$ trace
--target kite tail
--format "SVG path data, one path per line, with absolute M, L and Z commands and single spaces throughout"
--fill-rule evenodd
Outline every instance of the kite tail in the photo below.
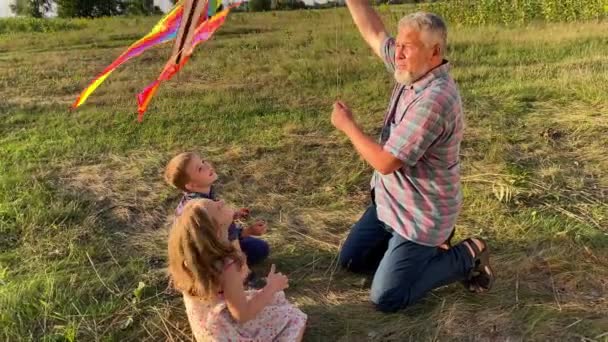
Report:
M 70 108 L 75 109 L 84 103 L 87 99 L 105 80 L 114 70 L 132 58 L 138 56 L 146 50 L 156 45 L 166 42 L 175 38 L 183 12 L 183 5 L 180 4 L 176 6 L 158 22 L 150 32 L 130 46 L 95 78 L 80 94 Z
M 167 64 L 157 79 L 149 85 L 141 92 L 137 95 L 138 109 L 138 121 L 141 122 L 143 121 L 143 117 L 152 99 L 161 83 L 161 82 L 170 80 L 182 67 L 188 61 L 190 56 L 184 56 L 179 65 L 173 64 L 173 59 Z
M 151 99 L 157 90 L 160 84 L 160 80 L 156 80 L 146 87 L 142 92 L 137 95 L 138 109 L 138 122 L 143 122 L 143 117 Z

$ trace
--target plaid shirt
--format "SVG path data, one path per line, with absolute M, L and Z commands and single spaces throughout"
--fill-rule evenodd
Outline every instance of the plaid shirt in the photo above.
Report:
M 409 86 L 397 83 L 394 88 L 386 115 L 380 140 L 384 150 L 403 161 L 403 165 L 391 174 L 385 175 L 375 171 L 371 181 L 371 186 L 374 191 L 378 218 L 406 239 L 422 245 L 437 246 L 446 241 L 453 230 L 462 204 L 462 196 L 460 180 L 459 151 L 463 133 L 463 117 L 460 95 L 454 80 L 448 75 L 449 65 L 445 60 L 442 65 L 437 67 Z M 384 61 L 388 70 L 393 73 L 395 69 L 395 39 L 387 38 L 381 47 Z
M 181 215 L 186 204 L 189 200 L 200 198 L 209 199 L 214 201 L 218 200 L 213 187 L 211 187 L 209 194 L 193 192 L 184 192 L 183 196 L 176 208 L 175 215 L 177 217 Z M 234 222 L 232 222 L 229 228 L 228 233 L 228 240 L 233 241 L 241 238 L 242 227 Z

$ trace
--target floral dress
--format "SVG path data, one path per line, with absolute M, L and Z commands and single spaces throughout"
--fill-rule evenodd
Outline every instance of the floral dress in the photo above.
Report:
M 219 294 L 214 301 L 205 300 L 185 294 L 183 295 L 187 314 L 191 328 L 197 342 L 268 342 L 272 341 L 283 342 L 294 342 L 306 324 L 307 316 L 295 306 L 288 302 L 283 291 L 274 294 L 272 302 L 265 307 L 252 319 L 240 325 L 231 315 L 221 294 Z M 254 295 L 258 290 L 245 291 L 248 298 Z M 224 267 L 228 267 L 230 263 L 226 263 Z

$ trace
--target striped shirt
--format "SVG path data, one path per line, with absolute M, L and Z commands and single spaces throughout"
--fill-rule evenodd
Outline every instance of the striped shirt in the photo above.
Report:
M 453 230 L 462 204 L 462 195 L 460 181 L 459 151 L 463 133 L 463 119 L 461 99 L 455 82 L 448 73 L 450 66 L 445 60 L 441 65 L 435 68 L 408 87 L 396 82 L 384 120 L 380 142 L 384 149 L 403 162 L 402 166 L 391 174 L 385 175 L 375 171 L 372 177 L 371 186 L 375 194 L 375 201 L 379 219 L 406 239 L 419 244 L 429 246 L 437 246 L 446 241 Z M 387 38 L 381 46 L 384 61 L 388 70 L 393 74 L 395 69 L 395 39 Z

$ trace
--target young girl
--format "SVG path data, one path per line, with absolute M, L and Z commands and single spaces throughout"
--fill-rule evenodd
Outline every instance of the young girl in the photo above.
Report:
M 222 201 L 214 201 L 206 199 L 195 199 L 188 202 L 170 232 L 168 247 L 169 271 L 173 286 L 182 292 L 189 321 L 194 335 L 197 341 L 237 341 L 241 342 L 268 341 L 301 341 L 304 332 L 307 316 L 287 301 L 283 292 L 288 286 L 288 278 L 280 273 L 276 273 L 273 264 L 267 278 L 266 287 L 257 291 L 244 291 L 243 280 L 249 270 L 241 255 L 228 241 L 228 229 L 233 219 L 234 211 Z

